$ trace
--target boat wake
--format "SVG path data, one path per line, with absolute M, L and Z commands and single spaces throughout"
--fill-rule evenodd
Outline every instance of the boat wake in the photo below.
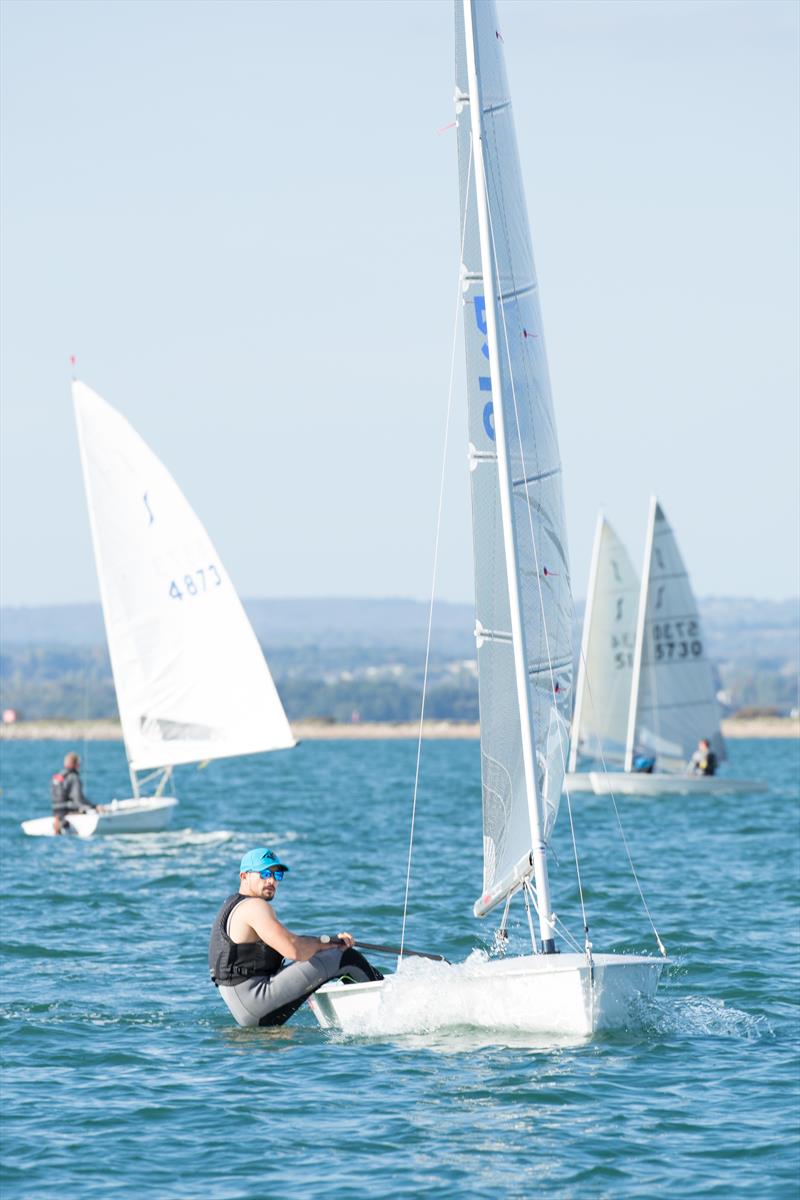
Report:
M 256 840 L 280 846 L 285 843 L 295 841 L 300 836 L 296 831 L 247 833 L 226 829 L 203 831 L 187 828 L 147 834 L 118 835 L 114 840 L 115 850 L 124 856 L 133 857 L 164 856 L 176 855 L 192 847 L 200 848 L 216 846 L 231 842 L 241 843 L 242 852 Z
M 167 856 L 180 853 L 188 847 L 204 847 L 224 844 L 237 836 L 236 832 L 230 830 L 200 831 L 188 828 L 140 834 L 117 835 L 114 839 L 114 851 L 124 857 L 132 857 Z
M 775 1036 L 767 1017 L 753 1015 L 728 1005 L 724 1000 L 706 996 L 680 996 L 658 995 L 651 998 L 637 1000 L 632 1010 L 632 1028 L 653 1036 L 676 1035 L 686 1037 L 717 1037 L 753 1041 Z

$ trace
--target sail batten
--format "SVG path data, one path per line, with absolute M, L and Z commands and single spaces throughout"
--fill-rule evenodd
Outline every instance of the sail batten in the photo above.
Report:
M 73 395 L 89 514 L 108 645 L 126 751 L 131 768 L 137 771 L 290 747 L 295 742 L 261 649 L 231 582 L 206 531 L 162 463 L 121 415 L 82 383 L 73 384 Z
M 512 485 L 515 489 L 526 488 L 532 484 L 561 474 L 560 466 L 518 479 L 512 480 Z
M 531 675 L 547 673 L 549 676 L 552 672 L 572 667 L 572 656 L 554 661 L 549 660 L 538 663 L 529 663 L 528 672 Z

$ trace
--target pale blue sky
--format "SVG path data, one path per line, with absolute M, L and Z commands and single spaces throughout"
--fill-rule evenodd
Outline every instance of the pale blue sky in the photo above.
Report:
M 2 600 L 6 603 L 65 603 L 98 598 L 68 388 L 70 354 L 77 354 L 79 375 L 126 415 L 167 465 L 206 525 L 241 595 L 355 595 L 428 597 L 458 266 L 458 208 L 454 134 L 436 131 L 453 120 L 452 8 L 447 0 L 364 2 L 4 0 L 3 19 Z M 650 491 L 657 491 L 674 526 L 698 593 L 784 597 L 798 591 L 798 7 L 794 2 L 500 0 L 499 8 L 526 184 L 564 468 L 574 590 L 583 595 L 597 507 L 601 504 L 639 561 Z M 461 342 L 440 575 L 442 597 L 469 601 L 472 593 Z

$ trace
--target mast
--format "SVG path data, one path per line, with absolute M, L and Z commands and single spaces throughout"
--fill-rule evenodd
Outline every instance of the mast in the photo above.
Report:
M 567 769 L 570 773 L 575 771 L 577 763 L 580 728 L 586 684 L 586 668 L 591 628 L 591 623 L 598 577 L 600 553 L 604 524 L 604 515 L 601 509 L 598 515 L 587 592 L 587 596 L 576 689 L 576 700 L 571 729 L 570 751 Z
M 646 617 L 656 515 L 658 504 L 657 497 L 651 496 L 642 576 L 634 653 L 628 726 L 624 769 L 627 773 L 632 771 L 636 731 Z
M 555 953 L 555 930 L 551 907 L 544 835 L 544 815 L 535 780 L 534 761 L 534 736 L 530 706 L 527 664 L 528 660 L 517 569 L 518 553 L 512 499 L 512 480 L 502 402 L 502 385 L 497 333 L 497 292 L 489 222 L 482 129 L 482 95 L 478 72 L 474 18 L 474 0 L 463 0 L 474 168 L 492 394 L 501 510 L 517 696 L 519 710 L 525 784 L 532 838 L 531 860 L 536 888 L 540 932 L 543 953 Z

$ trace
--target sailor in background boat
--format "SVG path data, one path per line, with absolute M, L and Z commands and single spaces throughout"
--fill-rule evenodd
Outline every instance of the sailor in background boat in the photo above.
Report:
M 68 813 L 78 813 L 92 810 L 103 811 L 102 807 L 94 804 L 85 797 L 79 772 L 80 766 L 80 758 L 76 752 L 70 750 L 64 758 L 64 770 L 53 775 L 51 779 L 51 793 L 53 812 L 54 834 L 59 835 L 72 832 L 68 818 Z
M 289 869 L 269 848 L 260 847 L 245 854 L 240 863 L 240 889 L 223 903 L 212 928 L 209 946 L 209 963 L 211 978 L 236 1021 L 240 1026 L 278 1026 L 286 1022 L 313 992 L 331 979 L 346 977 L 345 981 L 357 983 L 381 979 L 382 975 L 353 947 L 353 937 L 345 932 L 330 936 L 315 937 L 295 934 L 281 924 L 271 906 L 279 883 Z
M 717 768 L 717 757 L 710 747 L 710 741 L 704 738 L 699 741 L 698 746 L 689 763 L 689 773 L 697 775 L 714 776 Z

